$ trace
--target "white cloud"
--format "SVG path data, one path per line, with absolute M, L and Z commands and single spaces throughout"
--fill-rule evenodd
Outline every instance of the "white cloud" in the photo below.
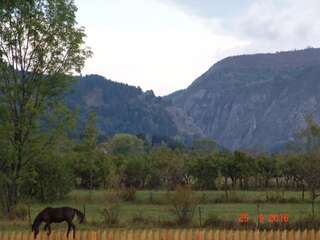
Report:
M 246 47 L 249 52 L 285 50 L 304 48 L 308 46 L 319 46 L 320 28 L 319 14 L 320 6 L 320 0 L 281 0 L 258 0 L 253 3 L 245 14 L 234 20 L 234 33 L 239 36 L 246 39 L 252 43 Z
M 125 82 L 132 85 L 141 86 L 144 90 L 153 89 L 157 95 L 163 95 L 188 86 L 197 77 L 207 70 L 217 60 L 221 52 L 246 44 L 246 43 L 223 33 L 219 22 L 210 19 L 210 24 L 205 24 L 203 20 L 187 14 L 176 7 L 153 0 L 113 0 L 106 4 L 101 3 L 100 9 L 93 6 L 100 6 L 98 2 L 83 7 L 84 1 L 78 1 L 79 13 L 79 22 L 85 25 L 88 38 L 88 45 L 92 47 L 94 54 L 93 58 L 88 61 L 84 70 L 85 73 L 97 73 L 117 81 Z M 88 12 L 95 12 L 89 16 Z
M 215 62 L 230 55 L 296 49 L 311 46 L 319 46 L 320 32 L 320 23 L 318 15 L 320 4 L 320 0 L 246 0 L 242 1 L 238 0 L 230 0 L 229 14 L 221 12 L 210 15 L 210 10 L 219 5 L 222 10 L 228 5 L 221 5 L 221 1 L 206 0 L 197 2 L 196 9 L 193 0 L 99 0 L 77 0 L 76 3 L 79 8 L 79 22 L 85 26 L 88 37 L 88 43 L 92 48 L 94 55 L 87 63 L 84 72 L 100 74 L 117 81 L 125 82 L 132 85 L 141 86 L 144 90 L 153 89 L 157 95 L 163 95 L 182 88 L 186 88 L 193 80 L 203 73 Z

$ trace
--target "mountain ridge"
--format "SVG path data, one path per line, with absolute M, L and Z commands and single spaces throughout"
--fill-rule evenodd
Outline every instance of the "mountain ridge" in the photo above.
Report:
M 67 97 L 68 104 L 73 108 L 79 105 L 82 121 L 84 122 L 89 112 L 94 110 L 97 114 L 98 127 L 103 135 L 110 135 L 120 132 L 136 134 L 142 133 L 150 137 L 155 135 L 173 138 L 184 142 L 199 138 L 211 138 L 224 147 L 231 149 L 262 149 L 268 151 L 282 148 L 293 138 L 296 131 L 304 126 L 304 115 L 312 113 L 319 123 L 320 117 L 320 78 L 320 48 L 308 48 L 310 49 L 283 52 L 234 56 L 223 59 L 212 66 L 185 89 L 179 90 L 163 97 L 156 97 L 152 90 L 144 92 L 140 88 L 108 80 L 98 75 L 88 75 L 84 77 L 78 77 L 79 81 L 73 86 L 74 93 Z
M 312 48 L 309 49 L 276 53 L 274 54 L 258 54 L 229 57 L 218 62 L 211 67 L 187 88 L 181 91 L 173 99 L 171 94 L 165 98 L 186 114 L 203 133 L 206 137 L 211 137 L 224 146 L 232 149 L 245 148 L 261 148 L 269 150 L 284 144 L 292 139 L 297 129 L 303 126 L 303 116 L 310 113 L 314 113 L 317 120 L 319 119 L 320 101 L 317 93 L 320 88 L 320 82 L 318 78 L 320 74 L 320 49 Z

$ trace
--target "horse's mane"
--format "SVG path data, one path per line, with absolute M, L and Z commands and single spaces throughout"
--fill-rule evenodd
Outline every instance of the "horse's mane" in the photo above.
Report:
M 83 214 L 85 213 L 83 213 L 77 209 L 74 208 L 74 210 L 79 218 L 80 218 L 79 221 L 79 223 L 83 223 L 85 215 Z

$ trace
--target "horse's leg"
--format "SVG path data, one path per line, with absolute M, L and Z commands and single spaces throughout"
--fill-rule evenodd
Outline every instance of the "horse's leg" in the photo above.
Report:
M 76 231 L 76 227 L 75 226 L 72 222 L 71 225 L 73 229 L 73 238 L 75 238 Z
M 47 226 L 48 231 L 47 235 L 50 236 L 51 234 L 51 227 L 49 223 L 48 224 L 48 228 Z
M 44 230 L 47 232 L 47 236 L 49 236 L 51 232 L 51 231 L 49 223 L 46 223 L 46 225 L 44 225 Z
M 67 224 L 68 222 L 68 227 L 67 234 L 66 235 L 68 239 L 71 228 L 71 224 L 68 220 Z
M 47 231 L 47 222 L 44 226 L 44 231 Z

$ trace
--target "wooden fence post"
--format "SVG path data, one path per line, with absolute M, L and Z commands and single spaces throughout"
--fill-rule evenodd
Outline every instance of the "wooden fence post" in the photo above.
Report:
M 278 230 L 266 231 L 268 230 L 259 231 L 258 229 L 252 230 L 203 229 L 198 229 L 108 229 L 108 232 L 99 230 L 93 231 L 77 231 L 75 240 L 230 240 L 305 240 L 320 240 L 320 230 Z M 33 240 L 33 235 L 30 231 L 26 232 L 20 232 L 0 231 L 0 240 Z M 37 240 L 67 240 L 65 231 L 53 231 L 51 236 L 48 238 L 45 231 L 41 231 L 38 236 Z

